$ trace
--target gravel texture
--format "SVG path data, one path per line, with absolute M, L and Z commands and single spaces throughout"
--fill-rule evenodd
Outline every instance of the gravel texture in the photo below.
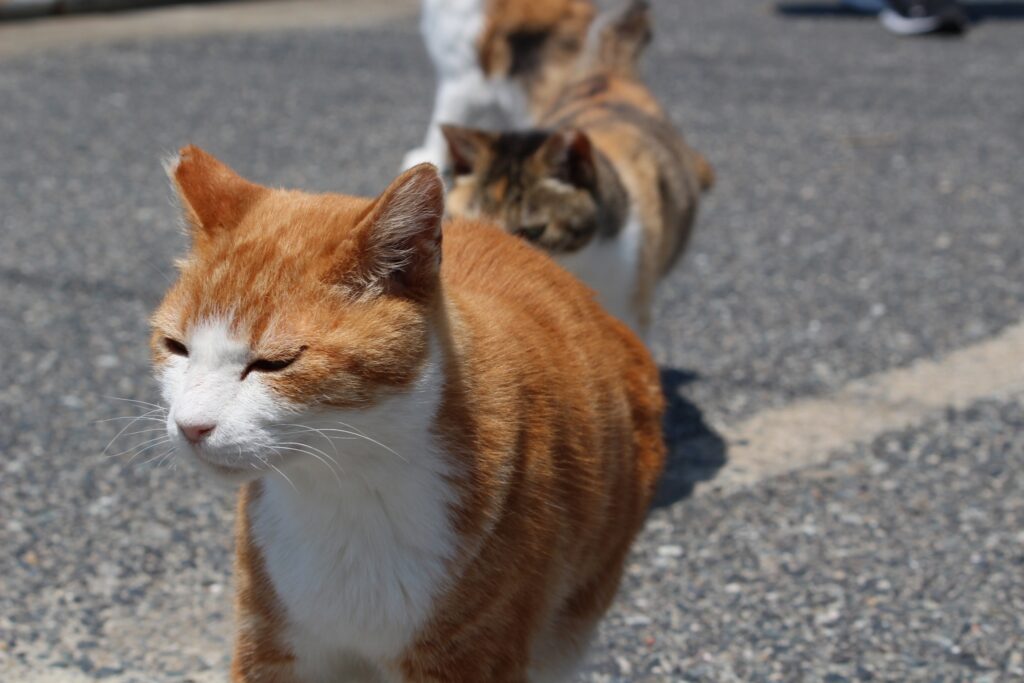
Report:
M 644 540 L 635 552 L 619 602 L 603 626 L 591 669 L 582 680 L 598 683 L 617 681 L 956 681 L 991 682 L 1024 679 L 1024 402 L 984 402 L 841 453 L 826 465 L 782 477 L 729 497 L 697 496 L 652 516 Z
M 123 436 L 102 453 L 123 422 L 95 422 L 146 410 L 108 397 L 154 401 L 146 348 L 148 315 L 168 283 L 172 260 L 184 247 L 160 158 L 187 142 L 202 144 L 259 182 L 368 194 L 385 187 L 405 150 L 420 141 L 434 82 L 412 21 L 380 29 L 243 35 L 107 46 L 0 61 L 0 292 L 0 664 L 60 665 L 101 677 L 178 682 L 188 673 L 223 666 L 230 627 L 231 497 L 204 487 L 188 469 L 157 467 L 158 448 L 136 457 L 109 457 L 154 433 Z M 965 40 L 898 40 L 871 21 L 841 15 L 783 16 L 762 2 L 661 0 L 648 66 L 651 81 L 691 140 L 716 166 L 720 181 L 706 203 L 691 254 L 662 287 L 654 343 L 673 402 L 668 431 L 686 459 L 683 480 L 712 476 L 728 456 L 714 428 L 791 399 L 828 392 L 858 377 L 962 347 L 1024 317 L 1024 206 L 1020 26 L 1011 10 L 980 24 Z M 678 680 L 683 674 L 706 680 L 846 680 L 974 680 L 1019 678 L 1021 624 L 1007 616 L 1020 611 L 1020 481 L 1009 476 L 1021 453 L 1019 408 L 989 405 L 839 458 L 835 464 L 722 500 L 699 497 L 657 511 L 595 658 L 591 680 Z M 844 466 L 875 461 L 890 469 L 876 472 Z M 985 475 L 989 463 L 1004 463 L 1004 478 Z M 688 492 L 684 487 L 661 500 L 672 504 Z

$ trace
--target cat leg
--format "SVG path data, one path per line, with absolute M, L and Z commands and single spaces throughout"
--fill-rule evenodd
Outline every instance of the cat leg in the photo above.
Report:
M 533 683 L 533 679 L 528 676 L 525 668 L 512 668 L 506 665 L 494 667 L 473 659 L 459 659 L 453 658 L 441 663 L 436 663 L 428 667 L 404 667 L 405 671 L 401 679 L 402 683 Z
M 262 662 L 258 661 L 258 657 L 249 657 L 241 662 L 237 655 L 231 666 L 230 677 L 231 683 L 301 683 L 296 676 L 293 668 L 290 663 Z
M 597 625 L 596 621 L 579 621 L 572 624 L 559 622 L 557 628 L 553 627 L 545 637 L 539 639 L 535 645 L 529 675 L 529 683 L 569 683 L 578 671 L 587 653 Z
M 407 653 L 394 670 L 401 673 L 401 683 L 531 683 L 532 679 L 528 675 L 530 652 L 524 632 L 513 633 L 502 629 L 494 631 L 481 631 L 474 629 L 472 634 L 461 634 L 457 642 L 445 637 L 427 646 L 421 645 Z
M 230 672 L 230 683 L 301 683 L 294 666 L 295 660 L 291 653 L 278 643 L 276 631 L 260 618 L 243 613 L 238 616 L 239 628 L 236 638 Z

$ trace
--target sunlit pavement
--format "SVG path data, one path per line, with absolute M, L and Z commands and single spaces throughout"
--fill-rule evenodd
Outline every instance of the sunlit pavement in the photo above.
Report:
M 691 141 L 713 161 L 720 181 L 706 203 L 690 254 L 662 286 L 653 343 L 671 399 L 673 466 L 581 681 L 1008 680 L 1024 677 L 1024 399 L 1024 385 L 1016 382 L 1024 351 L 1011 331 L 1024 317 L 1024 167 L 1022 3 L 986 3 L 990 15 L 964 39 L 897 39 L 871 19 L 815 10 L 780 15 L 769 2 L 655 0 L 656 35 L 646 63 L 651 82 Z M 147 410 L 109 397 L 156 401 L 148 366 L 147 317 L 171 277 L 172 260 L 185 247 L 160 158 L 188 141 L 201 144 L 256 180 L 270 184 L 367 194 L 382 190 L 425 127 L 434 81 L 411 14 L 379 23 L 366 14 L 356 29 L 337 18 L 316 28 L 222 33 L 156 30 L 128 43 L 116 31 L 66 50 L 54 39 L 0 58 L 0 626 L 0 681 L 217 681 L 226 664 L 230 634 L 231 499 L 201 482 L 185 463 L 157 468 L 149 450 L 129 464 L 124 437 L 102 452 L 119 427 L 103 419 Z M 799 429 L 778 435 L 793 406 L 823 415 L 864 378 L 875 388 L 916 363 L 926 363 L 950 410 L 928 403 L 929 386 L 911 387 L 896 404 L 872 395 L 862 429 L 843 427 L 844 441 L 814 450 Z M 973 355 L 992 370 L 963 404 L 947 360 L 993 341 L 1000 353 Z M 738 486 L 716 486 L 758 458 L 765 457 Z

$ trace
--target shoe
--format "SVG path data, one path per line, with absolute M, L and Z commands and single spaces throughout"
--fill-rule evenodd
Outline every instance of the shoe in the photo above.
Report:
M 887 7 L 885 0 L 840 0 L 840 5 L 851 11 L 867 14 L 877 14 Z
M 883 26 L 891 32 L 900 35 L 919 35 L 938 32 L 961 33 L 967 29 L 967 17 L 955 0 L 887 0 L 886 6 L 879 15 Z

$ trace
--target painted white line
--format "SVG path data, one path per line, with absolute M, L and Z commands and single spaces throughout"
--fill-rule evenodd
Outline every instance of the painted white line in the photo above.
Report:
M 118 42 L 133 42 L 225 33 L 273 31 L 315 28 L 344 28 L 363 27 L 415 15 L 419 9 L 419 0 L 268 0 L 261 2 L 230 2 L 201 5 L 183 5 L 144 9 L 108 14 L 87 14 L 0 23 L 0 58 L 41 51 L 60 50 L 88 45 Z
M 733 427 L 720 430 L 728 445 L 727 462 L 717 478 L 698 488 L 701 493 L 722 493 L 749 486 L 770 477 L 822 463 L 837 450 L 870 441 L 883 433 L 915 425 L 949 408 L 963 407 L 978 400 L 1024 394 L 1024 323 L 1018 323 L 992 338 L 954 352 L 939 360 L 920 360 L 906 367 L 887 371 L 852 382 L 833 395 L 797 401 L 781 408 L 764 411 Z

